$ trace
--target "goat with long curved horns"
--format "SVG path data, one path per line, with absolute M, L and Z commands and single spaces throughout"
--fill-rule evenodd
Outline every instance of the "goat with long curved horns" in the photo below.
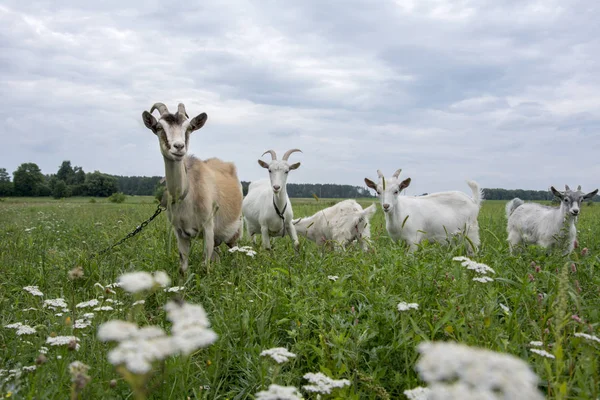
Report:
M 270 154 L 272 159 L 269 163 L 259 159 L 258 164 L 269 171 L 269 179 L 263 179 L 250 183 L 247 196 L 244 198 L 242 207 L 248 233 L 250 237 L 258 233 L 262 234 L 262 247 L 270 250 L 270 235 L 278 235 L 283 236 L 287 233 L 292 238 L 296 251 L 299 247 L 299 243 L 296 230 L 293 224 L 293 212 L 286 188 L 288 174 L 290 170 L 295 170 L 300 166 L 300 162 L 292 164 L 288 163 L 289 156 L 295 152 L 302 152 L 298 149 L 290 149 L 284 153 L 282 160 L 278 160 L 275 150 L 266 150 L 263 155 Z
M 242 233 L 241 207 L 242 203 L 242 190 L 234 164 L 215 158 L 200 160 L 188 154 L 189 137 L 191 133 L 202 128 L 207 119 L 207 113 L 201 113 L 190 120 L 182 102 L 178 106 L 178 111 L 172 115 L 164 103 L 155 103 L 149 111 L 143 111 L 142 118 L 145 126 L 157 135 L 164 162 L 167 187 L 167 199 L 163 199 L 167 206 L 167 213 L 176 235 L 179 250 L 180 270 L 183 274 L 187 269 L 191 242 L 191 237 L 204 236 L 204 256 L 208 271 L 211 259 L 217 259 L 213 248 L 223 242 L 232 248 Z M 156 109 L 160 114 L 158 121 L 152 114 Z

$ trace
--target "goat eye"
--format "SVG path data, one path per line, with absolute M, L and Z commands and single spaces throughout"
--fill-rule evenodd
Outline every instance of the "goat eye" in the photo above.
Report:
M 394 195 L 398 195 L 399 193 L 399 191 L 394 191 Z
M 289 172 L 290 171 L 285 171 L 285 174 L 288 174 Z

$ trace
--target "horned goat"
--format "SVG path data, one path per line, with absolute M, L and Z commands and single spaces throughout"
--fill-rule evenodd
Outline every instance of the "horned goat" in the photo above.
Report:
M 294 152 L 302 152 L 298 149 L 291 149 L 286 152 L 281 160 L 277 160 L 277 156 L 274 150 L 267 150 L 263 155 L 269 153 L 273 159 L 268 163 L 259 159 L 258 164 L 269 171 L 269 179 L 262 179 L 251 183 L 246 196 L 243 201 L 242 209 L 249 237 L 261 233 L 263 248 L 270 249 L 270 235 L 278 235 L 283 236 L 287 233 L 292 238 L 296 251 L 299 247 L 299 243 L 296 230 L 293 224 L 293 210 L 287 192 L 286 185 L 289 171 L 297 169 L 301 163 L 288 164 L 288 158 Z
M 574 191 L 570 190 L 569 186 L 565 184 L 565 192 L 560 192 L 551 186 L 551 191 L 560 201 L 560 207 L 552 207 L 534 203 L 524 203 L 522 199 L 516 198 L 509 201 L 506 206 L 508 240 L 511 253 L 515 246 L 522 242 L 528 244 L 535 244 L 545 248 L 550 248 L 558 244 L 565 244 L 565 255 L 572 252 L 576 238 L 576 224 L 581 208 L 582 201 L 593 197 L 597 194 L 598 190 L 585 194 L 581 191 L 581 185 Z
M 472 191 L 472 198 L 462 192 L 456 191 L 442 192 L 419 196 L 400 196 L 400 192 L 410 185 L 411 177 L 402 181 L 398 179 L 402 169 L 398 169 L 390 178 L 384 178 L 383 174 L 378 169 L 379 183 L 377 184 L 365 177 L 365 182 L 368 187 L 376 191 L 381 203 L 385 218 L 387 232 L 393 240 L 401 239 L 407 242 L 410 252 L 414 251 L 422 240 L 427 239 L 431 241 L 442 242 L 449 239 L 449 235 L 462 234 L 468 238 L 473 248 L 469 247 L 467 251 L 472 252 L 476 251 L 480 243 L 478 221 L 477 219 L 483 196 L 478 184 L 473 181 L 466 181 Z
M 242 233 L 241 209 L 243 196 L 235 165 L 216 158 L 201 160 L 188 154 L 189 137 L 192 132 L 202 128 L 207 119 L 207 113 L 202 113 L 189 120 L 184 105 L 179 103 L 177 113 L 171 114 L 163 103 L 155 103 L 149 112 L 143 111 L 142 118 L 144 123 L 158 138 L 165 166 L 166 183 L 168 192 L 167 213 L 176 235 L 180 261 L 180 270 L 183 274 L 187 269 L 192 237 L 204 236 L 204 260 L 208 272 L 210 261 L 217 258 L 214 247 L 224 242 L 230 247 L 234 245 Z M 157 109 L 160 114 L 158 121 L 151 113 Z
M 364 210 L 359 203 L 352 199 L 342 201 L 332 206 L 322 210 L 311 216 L 294 220 L 294 224 L 297 233 L 317 243 L 317 245 L 322 245 L 328 242 L 332 242 L 336 248 L 344 249 L 349 244 L 355 240 L 360 244 L 364 252 L 368 249 L 368 243 L 370 239 L 370 220 L 376 211 L 376 206 L 373 204 Z

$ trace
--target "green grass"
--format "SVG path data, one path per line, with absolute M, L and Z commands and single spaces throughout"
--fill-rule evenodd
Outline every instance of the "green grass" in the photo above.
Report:
M 503 202 L 486 201 L 479 217 L 482 246 L 475 259 L 495 269 L 494 282 L 483 284 L 471 281 L 473 274 L 451 258 L 463 254 L 463 247 L 426 244 L 414 254 L 407 254 L 404 246 L 390 241 L 380 209 L 372 221 L 373 250 L 365 255 L 354 247 L 343 253 L 328 252 L 301 238 L 301 251 L 296 255 L 289 238 L 275 239 L 273 252 L 259 250 L 255 258 L 222 250 L 220 265 L 213 265 L 208 276 L 202 264 L 202 241 L 194 240 L 188 275 L 179 281 L 176 241 L 163 214 L 140 233 L 98 260 L 90 256 L 126 235 L 156 210 L 151 197 L 128 197 L 125 203 L 113 204 L 101 199 L 92 204 L 87 198 L 61 200 L 8 199 L 0 203 L 0 370 L 33 365 L 49 335 L 77 335 L 81 340 L 80 351 L 70 351 L 65 347 L 49 347 L 45 364 L 3 384 L 0 376 L 1 397 L 68 399 L 71 387 L 68 365 L 76 359 L 89 365 L 91 380 L 80 398 L 116 399 L 131 396 L 130 388 L 107 360 L 109 345 L 96 340 L 97 325 L 114 318 L 127 319 L 134 298 L 119 290 L 116 295 L 104 294 L 95 283 L 110 284 L 123 272 L 165 270 L 177 284 L 185 285 L 184 300 L 203 305 L 220 340 L 186 358 L 173 357 L 158 367 L 149 386 L 150 398 L 246 399 L 273 383 L 302 387 L 304 373 L 322 371 L 332 377 L 350 379 L 353 385 L 334 393 L 342 399 L 403 398 L 402 391 L 422 385 L 415 370 L 417 344 L 426 340 L 451 340 L 513 354 L 528 362 L 541 379 L 540 389 L 550 398 L 596 398 L 600 395 L 599 344 L 574 337 L 575 331 L 598 335 L 600 304 L 600 240 L 600 207 L 583 207 L 579 223 L 579 248 L 567 258 L 533 246 L 513 256 L 508 253 Z M 113 311 L 97 312 L 91 327 L 74 331 L 66 316 L 72 321 L 90 309 L 71 311 L 59 317 L 41 305 L 44 299 L 62 297 L 72 306 L 102 295 L 123 301 L 125 305 Z M 134 320 L 141 325 L 155 324 L 170 330 L 162 306 L 173 296 L 160 291 L 149 296 Z M 294 199 L 295 216 L 307 216 L 337 201 L 329 199 Z M 279 367 L 259 355 L 262 350 L 279 346 L 286 347 L 298 357 Z M 19 322 L 37 327 L 36 335 L 18 336 L 4 325 Z M 553 361 L 530 353 L 530 341 L 543 341 L 543 348 L 558 357 Z M 74 266 L 83 266 L 85 279 L 70 281 L 66 276 Z M 396 307 L 400 301 L 417 302 L 420 309 L 399 313 Z M 41 299 L 24 292 L 23 286 L 38 285 L 45 296 Z M 328 274 L 340 276 L 336 283 L 327 278 Z M 365 207 L 376 200 L 366 199 L 360 201 Z M 579 253 L 586 246 L 589 252 L 585 257 Z M 506 314 L 499 304 L 510 307 Z M 252 245 L 246 237 L 241 245 Z M 542 267 L 537 273 L 532 263 Z

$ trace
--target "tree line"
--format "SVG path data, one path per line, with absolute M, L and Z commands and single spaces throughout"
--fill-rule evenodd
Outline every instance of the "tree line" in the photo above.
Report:
M 160 196 L 164 187 L 159 176 L 115 176 L 96 171 L 87 174 L 81 166 L 72 166 L 70 161 L 66 160 L 59 167 L 56 173 L 44 175 L 36 163 L 22 163 L 13 174 L 12 182 L 9 174 L 5 168 L 0 168 L 0 196 L 51 196 L 55 198 L 60 198 L 74 196 L 83 196 L 106 197 L 118 192 L 128 195 L 151 195 Z M 287 183 L 287 193 L 291 197 L 309 198 L 315 196 L 322 198 L 371 198 L 375 196 L 365 187 L 333 184 L 307 184 Z M 508 200 L 518 197 L 524 200 L 544 200 L 551 201 L 555 198 L 550 191 L 523 190 L 519 189 L 513 190 L 497 188 L 483 189 L 485 199 L 492 200 Z M 241 181 L 244 195 L 246 195 L 250 182 Z M 595 196 L 594 201 L 600 201 L 600 196 Z

